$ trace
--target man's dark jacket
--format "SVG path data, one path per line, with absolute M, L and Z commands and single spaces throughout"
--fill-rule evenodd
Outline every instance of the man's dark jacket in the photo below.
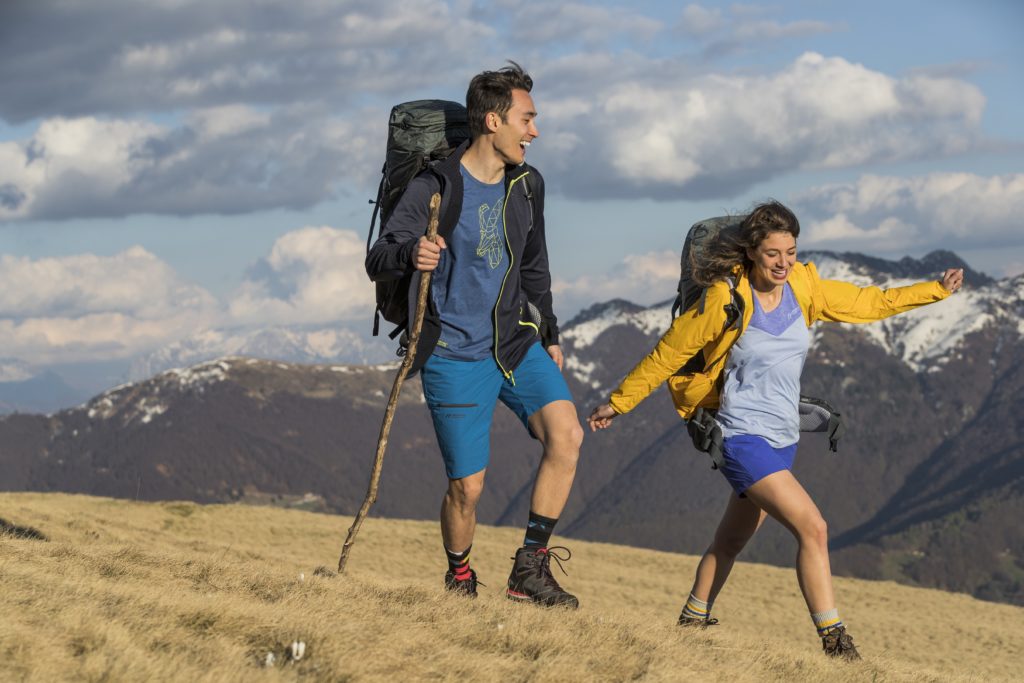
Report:
M 492 344 L 492 353 L 505 376 L 511 375 L 539 334 L 545 347 L 558 343 L 557 321 L 552 308 L 551 284 L 544 228 L 544 180 L 534 167 L 524 164 L 507 168 L 505 176 L 504 229 L 507 253 L 511 255 L 495 309 L 485 313 L 491 317 L 496 340 Z M 450 157 L 411 181 L 367 256 L 364 266 L 373 281 L 388 281 L 411 275 L 409 286 L 409 321 L 413 321 L 421 272 L 414 269 L 413 256 L 417 241 L 425 234 L 429 216 L 429 198 L 438 190 L 443 194 L 437 233 L 450 243 L 461 213 L 464 190 L 459 161 L 469 146 L 468 141 L 458 148 Z M 441 333 L 440 317 L 430 295 L 411 373 L 419 370 L 433 352 Z M 531 317 L 527 301 L 540 312 L 540 327 Z

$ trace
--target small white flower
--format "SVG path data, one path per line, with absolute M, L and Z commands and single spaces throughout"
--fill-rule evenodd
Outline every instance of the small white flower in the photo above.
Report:
M 264 664 L 267 667 L 273 667 L 276 661 L 276 657 L 273 652 L 268 652 L 265 657 Z
M 290 658 L 294 661 L 300 660 L 304 655 L 306 647 L 305 643 L 302 641 L 293 641 L 289 648 Z

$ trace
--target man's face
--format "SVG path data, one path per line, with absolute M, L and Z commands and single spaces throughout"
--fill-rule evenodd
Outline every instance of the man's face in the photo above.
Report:
M 525 161 L 526 148 L 539 134 L 535 124 L 535 119 L 537 115 L 531 95 L 526 90 L 516 89 L 512 91 L 512 104 L 503 122 L 496 113 L 487 114 L 489 127 L 494 133 L 494 147 L 498 154 L 507 165 L 519 165 Z

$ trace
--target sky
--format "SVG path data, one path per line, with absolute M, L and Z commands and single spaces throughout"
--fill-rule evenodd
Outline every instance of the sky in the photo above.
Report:
M 71 384 L 93 389 L 183 359 L 241 349 L 279 349 L 285 338 L 328 359 L 373 361 L 390 355 L 391 343 L 368 340 L 374 294 L 362 266 L 370 215 L 384 154 L 388 113 L 395 103 L 426 98 L 462 100 L 471 75 L 514 59 L 532 73 L 539 134 L 528 155 L 547 181 L 546 220 L 556 310 L 563 321 L 592 303 L 619 297 L 647 305 L 673 296 L 680 249 L 688 225 L 774 197 L 794 208 L 802 223 L 800 249 L 855 251 L 893 259 L 947 248 L 996 278 L 1024 272 L 1024 87 L 1024 4 L 1009 0 L 722 3 L 423 0 L 3 0 L 0 11 L 0 384 L 55 369 Z

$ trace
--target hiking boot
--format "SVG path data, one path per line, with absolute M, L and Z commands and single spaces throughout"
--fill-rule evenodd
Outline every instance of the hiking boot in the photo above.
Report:
M 845 626 L 839 626 L 822 636 L 822 641 L 823 651 L 829 656 L 842 658 L 848 660 L 857 660 L 862 659 L 856 647 L 851 636 L 846 633 Z
M 453 571 L 449 569 L 445 576 L 445 586 L 446 590 L 453 593 L 471 598 L 476 598 L 478 581 L 476 571 L 470 568 L 470 575 L 468 579 L 460 580 L 456 579 Z
M 553 576 L 550 567 L 550 559 L 555 559 L 564 573 L 566 573 L 561 563 L 571 558 L 571 552 L 564 547 L 541 548 L 523 547 L 516 551 L 513 568 L 508 581 L 507 598 L 515 601 L 530 602 L 545 606 L 562 606 L 573 609 L 578 608 L 579 603 L 575 596 L 563 590 Z M 557 550 L 566 550 L 566 557 L 561 557 L 551 551 Z
M 682 627 L 686 627 L 709 628 L 707 627 L 718 625 L 719 621 L 717 618 L 709 617 L 704 618 L 692 617 L 681 614 L 678 619 L 678 625 Z

